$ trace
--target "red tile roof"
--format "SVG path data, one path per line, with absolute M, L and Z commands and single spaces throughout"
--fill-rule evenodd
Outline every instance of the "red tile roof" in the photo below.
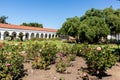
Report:
M 33 30 L 42 31 L 53 32 L 57 32 L 57 29 L 52 29 L 44 28 L 40 28 L 27 26 L 21 26 L 17 25 L 5 24 L 0 23 L 0 28 L 7 28 L 12 29 L 16 29 L 29 30 Z

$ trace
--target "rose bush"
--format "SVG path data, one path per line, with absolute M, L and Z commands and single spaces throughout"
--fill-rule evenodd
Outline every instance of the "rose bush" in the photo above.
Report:
M 19 51 L 18 53 L 15 47 L 14 46 L 16 45 L 10 45 L 5 43 L 1 43 L 3 44 L 1 48 L 0 49 L 0 80 L 17 80 L 23 76 L 24 74 L 23 59 L 23 58 L 19 56 Z
M 47 69 L 48 65 L 53 64 L 55 61 L 55 54 L 57 53 L 57 49 L 56 45 L 51 43 L 45 42 L 45 43 L 41 45 L 43 46 L 39 49 L 38 53 L 39 51 L 39 56 L 37 60 L 33 62 L 32 67 L 33 68 L 46 69 Z
M 115 66 L 115 64 L 117 61 L 118 57 L 117 57 L 113 54 L 111 50 L 108 50 L 110 49 L 106 46 L 107 47 L 100 47 L 100 46 L 96 48 L 89 46 L 88 46 L 83 49 L 85 50 L 81 50 L 85 52 L 81 52 L 85 54 L 83 54 L 89 69 L 92 75 L 93 74 L 98 75 L 98 77 L 102 78 L 102 77 L 107 69 L 112 67 L 114 64 Z

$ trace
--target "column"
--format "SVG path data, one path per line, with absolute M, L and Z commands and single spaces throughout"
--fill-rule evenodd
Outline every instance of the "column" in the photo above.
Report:
M 23 32 L 23 40 L 25 40 L 25 34 L 27 33 Z
M 9 32 L 9 36 L 12 36 L 12 32 L 10 31 L 11 32 L 7 31 Z
M 56 34 L 54 34 L 54 38 L 56 38 Z
M 1 40 L 4 40 L 4 33 L 5 32 L 1 31 Z
M 16 38 L 19 38 L 19 33 L 21 32 L 16 32 Z
M 34 33 L 34 38 L 36 38 L 36 34 L 38 33 Z
M 49 39 L 49 34 L 47 32 L 47 39 Z
M 31 39 L 31 33 L 29 33 L 28 38 L 29 39 Z
M 43 38 L 45 38 L 45 33 L 43 33 Z
M 41 33 L 39 33 L 39 38 L 41 38 Z

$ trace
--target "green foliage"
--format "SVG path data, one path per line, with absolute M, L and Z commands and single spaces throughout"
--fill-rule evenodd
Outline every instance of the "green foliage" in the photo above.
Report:
M 9 18 L 5 16 L 1 16 L 0 19 L 0 23 L 4 23 L 7 24 L 6 19 Z
M 24 50 L 25 47 L 23 43 L 21 42 L 17 43 L 12 42 L 8 43 L 3 43 L 4 46 L 2 48 L 3 51 L 9 53 L 15 52 L 19 52 L 23 50 Z
M 86 12 L 83 16 L 79 18 L 75 16 L 76 17 L 71 18 L 67 18 L 65 22 L 63 23 L 62 28 L 58 30 L 57 34 L 59 35 L 63 35 L 72 36 L 76 38 L 76 40 L 78 40 L 83 43 L 85 42 L 92 43 L 97 43 L 101 42 L 102 38 L 104 38 L 105 42 L 107 41 L 106 39 L 108 34 L 109 36 L 110 32 L 110 30 L 112 34 L 116 34 L 120 32 L 120 9 L 115 10 L 110 7 L 111 8 L 106 8 L 103 10 L 96 9 L 92 8 L 92 9 L 86 11 Z
M 56 64 L 56 71 L 62 73 L 66 71 L 66 69 L 67 65 L 65 61 L 62 61 Z
M 39 52 L 40 55 L 39 56 L 40 58 L 36 61 L 33 63 L 33 68 L 37 68 L 36 67 L 40 69 L 47 69 L 48 65 L 49 65 L 55 62 L 55 55 L 57 52 L 57 48 L 55 44 L 50 44 L 52 43 L 45 42 L 42 46 Z
M 65 78 L 64 77 L 60 77 L 60 79 L 58 80 L 65 80 Z
M 25 51 L 27 55 L 27 59 L 33 59 L 38 56 L 39 56 L 39 50 L 41 49 L 42 45 L 37 41 L 32 41 L 34 42 L 30 42 L 26 44 L 26 48 Z
M 12 41 L 18 42 L 22 41 L 19 39 L 21 38 L 14 38 L 14 40 Z
M 77 30 L 80 24 L 80 21 L 78 17 L 77 16 L 72 18 L 67 18 L 66 22 L 63 23 L 65 24 L 63 24 L 61 29 L 59 31 L 58 29 L 58 34 L 71 35 L 69 36 L 77 37 L 78 33 L 77 34 L 78 31 Z
M 15 49 L 17 49 L 15 46 L 4 43 L 0 43 L 2 46 L 0 48 L 0 80 L 17 80 L 23 76 L 24 74 L 23 59 L 20 55 L 19 57 L 19 52 Z
M 102 10 L 97 9 L 93 8 L 91 9 L 86 11 L 85 15 L 84 15 L 79 19 L 82 21 L 92 16 L 94 16 L 102 18 L 104 16 L 102 12 Z
M 83 29 L 80 28 L 81 31 L 84 31 L 84 34 L 79 35 L 82 36 L 84 35 L 83 40 L 89 40 L 86 42 L 99 42 L 99 41 L 102 37 L 106 37 L 110 32 L 110 30 L 106 24 L 103 18 L 96 17 L 92 17 L 92 16 L 88 18 L 83 21 L 83 23 L 87 26 L 84 26 L 88 28 L 85 28 L 85 31 L 83 27 Z
M 113 49 L 113 53 L 116 54 L 114 55 L 118 57 L 118 61 L 120 62 L 120 49 L 116 48 L 118 49 Z
M 10 41 L 11 39 L 11 37 L 9 36 L 5 38 L 5 40 Z
M 44 41 L 48 39 L 45 38 L 31 38 L 30 41 Z
M 34 61 L 32 64 L 32 68 L 35 69 L 42 69 L 46 70 L 47 68 L 50 64 L 50 62 L 46 62 L 44 59 L 40 59 L 39 57 L 38 61 Z
M 23 26 L 27 26 L 36 27 L 43 28 L 43 25 L 35 22 L 30 22 L 32 23 L 24 23 L 20 24 Z
M 103 12 L 105 16 L 105 20 L 108 25 L 111 29 L 111 32 L 117 34 L 115 33 L 119 33 L 120 31 L 120 10 L 119 9 L 115 10 L 111 7 L 104 9 Z
M 71 49 L 71 53 L 77 56 L 81 56 L 81 50 L 80 50 L 82 46 L 78 44 L 74 44 Z
M 67 60 L 70 61 L 75 61 L 76 55 L 74 54 L 70 54 L 67 56 Z
M 96 75 L 98 71 L 100 75 L 101 74 L 104 73 L 107 69 L 112 67 L 117 61 L 118 58 L 113 54 L 111 50 L 110 51 L 108 47 L 101 47 L 103 48 L 99 47 L 95 48 L 90 46 L 86 46 L 88 47 L 84 48 L 84 54 L 83 54 L 86 60 L 86 62 L 88 66 L 88 67 L 91 71 L 91 74 L 95 73 L 94 74 Z

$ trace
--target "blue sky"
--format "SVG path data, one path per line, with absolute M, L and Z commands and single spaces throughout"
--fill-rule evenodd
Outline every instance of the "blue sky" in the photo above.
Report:
M 103 9 L 111 6 L 111 4 L 113 8 L 116 9 L 120 8 L 120 1 L 114 0 L 0 0 L 0 16 L 4 16 L 2 15 L 8 16 L 7 22 L 11 24 L 14 24 L 19 25 L 23 23 L 24 22 L 28 23 L 31 22 L 37 22 L 43 24 L 43 27 L 48 28 L 53 28 L 57 29 L 61 28 L 62 24 L 65 22 L 66 18 L 68 18 L 76 16 L 80 17 L 81 16 L 88 10 L 92 8 Z

